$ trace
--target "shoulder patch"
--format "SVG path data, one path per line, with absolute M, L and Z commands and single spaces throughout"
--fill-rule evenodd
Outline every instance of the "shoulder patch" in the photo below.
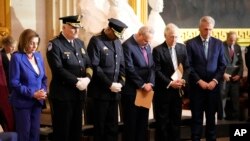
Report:
M 49 42 L 47 48 L 47 49 L 49 52 L 52 48 L 52 44 L 53 43 Z

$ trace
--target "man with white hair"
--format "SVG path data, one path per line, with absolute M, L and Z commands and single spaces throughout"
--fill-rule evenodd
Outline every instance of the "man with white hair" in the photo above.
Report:
M 155 81 L 154 112 L 156 123 L 156 128 L 155 141 L 164 141 L 168 140 L 175 141 L 180 140 L 180 130 L 182 107 L 182 97 L 183 93 L 182 89 L 184 88 L 188 78 L 189 70 L 189 65 L 188 58 L 185 45 L 183 44 L 177 43 L 178 36 L 179 32 L 179 28 L 173 23 L 170 23 L 166 26 L 164 34 L 165 36 L 165 41 L 161 44 L 153 49 L 153 56 L 155 64 L 156 77 Z M 178 72 L 180 72 L 178 76 Z
M 137 88 L 146 92 L 151 92 L 153 89 L 155 76 L 154 73 L 154 64 L 151 51 L 151 47 L 149 44 L 152 40 L 154 32 L 153 28 L 149 26 L 142 26 L 135 35 L 134 34 L 123 43 L 124 55 L 125 60 L 126 80 L 125 85 L 122 91 L 121 99 L 123 116 L 124 128 L 123 127 L 124 132 L 123 136 L 125 141 L 145 141 L 147 134 L 149 109 L 141 107 L 135 105 L 136 92 Z

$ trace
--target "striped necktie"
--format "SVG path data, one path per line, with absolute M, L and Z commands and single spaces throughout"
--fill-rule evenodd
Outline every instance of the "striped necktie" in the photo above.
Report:
M 207 60 L 208 52 L 208 41 L 206 40 L 204 40 L 203 43 L 205 56 Z
M 143 54 L 145 60 L 148 65 L 148 58 L 147 54 L 146 47 L 142 47 L 141 50 Z

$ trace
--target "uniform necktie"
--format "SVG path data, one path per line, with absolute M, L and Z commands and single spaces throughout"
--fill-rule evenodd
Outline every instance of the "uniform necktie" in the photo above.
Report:
M 70 43 L 72 47 L 74 47 L 74 43 L 72 39 L 70 42 Z
M 142 47 L 141 49 L 145 60 L 148 65 L 148 58 L 147 54 L 146 47 Z
M 208 41 L 206 40 L 204 40 L 203 43 L 205 56 L 207 60 L 208 52 Z
M 233 60 L 234 53 L 233 46 L 233 45 L 229 47 L 229 54 L 231 59 Z

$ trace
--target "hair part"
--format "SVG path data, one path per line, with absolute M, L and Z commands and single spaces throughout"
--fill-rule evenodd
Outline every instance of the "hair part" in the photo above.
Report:
M 178 33 L 179 29 L 179 27 L 173 23 L 170 23 L 166 25 L 164 32 L 164 36 L 168 35 L 168 34 L 173 32 Z
M 204 16 L 200 19 L 199 24 L 200 25 L 203 23 L 208 23 L 213 25 L 214 27 L 215 25 L 215 20 L 210 16 Z
M 143 36 L 146 36 L 150 34 L 151 35 L 155 34 L 154 33 L 154 29 L 150 26 L 143 26 L 139 29 L 138 33 Z
M 232 35 L 236 35 L 237 38 L 237 33 L 234 31 L 229 31 L 227 34 L 227 38 L 231 36 Z
M 18 46 L 18 51 L 21 52 L 25 52 L 26 48 L 29 47 L 29 44 L 32 38 L 34 37 L 38 37 L 39 41 L 38 39 L 38 46 L 40 42 L 40 38 L 39 36 L 34 30 L 30 29 L 27 29 L 25 30 L 20 34 Z

